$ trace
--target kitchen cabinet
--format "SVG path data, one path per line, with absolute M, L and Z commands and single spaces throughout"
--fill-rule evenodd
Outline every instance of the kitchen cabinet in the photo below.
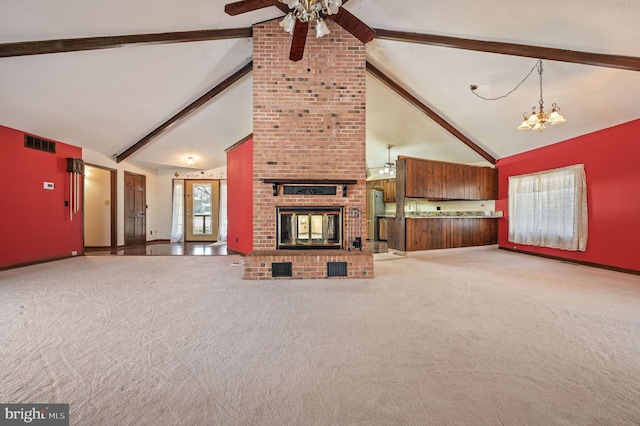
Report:
M 475 246 L 497 244 L 497 231 L 498 221 L 493 218 L 453 218 L 436 217 L 432 218 L 405 218 L 406 234 L 406 251 L 438 249 Z
M 493 200 L 498 198 L 498 178 L 497 169 L 486 167 L 473 166 L 406 157 L 400 157 L 398 161 L 403 163 L 398 168 L 405 171 L 405 197 L 412 198 L 424 198 L 450 200 Z
M 367 189 L 383 190 L 383 181 L 381 180 L 370 180 L 372 181 L 367 181 L 366 186 Z
M 387 241 L 388 239 L 388 218 L 386 217 L 379 217 L 377 218 L 378 222 L 378 231 L 377 240 L 383 241 Z
M 396 203 L 396 179 L 382 179 L 383 198 L 385 203 Z
M 367 189 L 372 189 L 379 190 L 383 191 L 383 203 L 396 203 L 396 179 L 379 179 L 377 180 L 367 181 Z
M 398 244 L 396 226 L 396 219 L 392 217 L 388 218 L 388 233 L 387 238 L 388 248 L 391 249 L 396 249 L 398 248 Z

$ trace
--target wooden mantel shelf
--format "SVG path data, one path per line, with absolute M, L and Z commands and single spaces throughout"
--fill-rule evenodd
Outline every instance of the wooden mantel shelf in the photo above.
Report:
M 304 185 L 302 184 L 311 185 L 342 185 L 343 189 L 343 196 L 347 197 L 347 186 L 355 184 L 359 181 L 355 180 L 341 179 L 305 179 L 307 178 L 289 179 L 273 178 L 269 179 L 265 178 L 260 180 L 264 183 L 273 185 L 273 195 L 278 196 L 278 189 L 279 185 Z

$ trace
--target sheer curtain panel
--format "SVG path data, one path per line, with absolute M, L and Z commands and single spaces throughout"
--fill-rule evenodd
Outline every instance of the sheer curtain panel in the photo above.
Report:
M 587 246 L 588 224 L 586 180 L 584 165 L 574 165 L 569 167 L 520 176 L 509 177 L 509 241 L 515 243 L 577 251 L 585 251 Z
M 227 241 L 227 222 L 228 224 L 227 215 L 227 180 L 220 180 L 220 192 L 219 215 L 219 219 L 218 236 L 217 241 Z
M 172 219 L 171 242 L 182 242 L 184 237 L 184 180 L 180 179 L 173 179 L 173 196 Z

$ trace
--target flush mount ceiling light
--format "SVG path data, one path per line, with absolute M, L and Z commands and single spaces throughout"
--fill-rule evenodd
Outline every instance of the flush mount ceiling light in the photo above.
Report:
M 387 144 L 385 147 L 388 151 L 388 160 L 383 166 L 380 170 L 379 173 L 381 175 L 389 174 L 390 176 L 394 176 L 396 167 L 395 162 L 392 163 L 390 159 L 390 151 L 395 146 L 391 144 Z
M 187 165 L 191 166 L 195 165 L 195 161 L 194 157 L 190 156 L 188 157 L 187 158 Z
M 522 81 L 513 89 L 506 94 L 496 98 L 487 98 L 479 95 L 474 91 L 479 87 L 475 84 L 470 86 L 471 91 L 478 97 L 485 100 L 496 100 L 501 99 L 509 95 L 520 87 L 534 71 L 537 70 L 539 77 L 539 109 L 536 113 L 536 107 L 532 106 L 532 112 L 523 114 L 524 119 L 518 128 L 520 130 L 529 130 L 542 131 L 546 129 L 545 123 L 555 125 L 564 123 L 566 120 L 559 112 L 561 108 L 554 102 L 551 109 L 546 112 L 544 109 L 542 75 L 543 77 L 543 63 L 540 58 L 536 64 Z

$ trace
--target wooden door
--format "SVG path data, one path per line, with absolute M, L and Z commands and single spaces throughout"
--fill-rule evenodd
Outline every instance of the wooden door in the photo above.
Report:
M 146 240 L 146 176 L 125 172 L 125 198 L 124 202 L 125 218 L 125 246 L 145 244 Z

